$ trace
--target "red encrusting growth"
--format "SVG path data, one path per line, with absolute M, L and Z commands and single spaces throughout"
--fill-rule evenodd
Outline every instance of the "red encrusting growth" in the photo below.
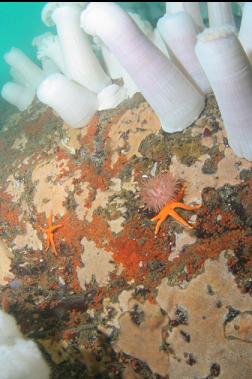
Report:
M 98 116 L 95 115 L 89 123 L 85 128 L 85 132 L 86 132 L 85 136 L 81 137 L 80 140 L 80 144 L 86 148 L 88 148 L 90 154 L 93 154 L 95 150 L 95 146 L 94 142 L 95 140 L 95 136 L 97 132 L 97 127 L 99 123 L 100 120 Z
M 18 209 L 19 208 L 15 207 L 15 204 L 12 200 L 12 196 L 1 190 L 0 195 L 0 209 L 1 223 L 6 222 L 11 226 L 16 226 L 20 224 L 19 219 L 20 214 Z
M 36 120 L 26 120 L 26 118 L 23 122 L 23 126 L 22 128 L 28 136 L 34 138 L 34 137 L 38 137 L 42 135 L 46 126 L 49 124 L 50 126 L 50 122 L 53 117 L 53 113 L 52 109 L 48 109 L 47 112 L 45 112 L 39 116 Z

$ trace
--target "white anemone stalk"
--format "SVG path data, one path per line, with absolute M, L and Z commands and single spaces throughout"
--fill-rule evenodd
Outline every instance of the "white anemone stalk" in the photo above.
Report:
M 152 39 L 153 32 L 153 28 L 149 21 L 143 19 L 138 13 L 128 12 L 127 12 L 128 14 L 134 21 L 146 36 L 150 39 Z
M 139 92 L 137 87 L 133 80 L 124 68 L 117 59 L 103 42 L 98 38 L 94 38 L 95 42 L 101 50 L 105 66 L 106 71 L 112 79 L 118 79 L 123 78 L 124 86 L 127 92 L 127 97 L 132 97 L 135 93 Z M 128 12 L 128 13 L 142 31 L 165 55 L 169 56 L 168 51 L 157 29 L 153 29 L 151 25 L 148 21 L 142 19 L 139 15 L 134 13 Z
M 34 38 L 31 44 L 37 48 L 37 57 L 42 63 L 42 67 L 43 65 L 43 61 L 44 63 L 50 59 L 55 64 L 62 73 L 66 74 L 63 52 L 60 43 L 58 36 L 53 34 L 49 32 L 48 32 Z
M 232 10 L 231 2 L 208 2 L 207 5 L 208 5 L 208 9 L 209 27 L 219 27 L 223 26 L 228 25 L 235 27 L 235 22 Z
M 128 13 L 133 20 L 134 20 L 137 25 L 142 31 L 168 58 L 169 54 L 167 49 L 156 27 L 154 30 L 153 28 L 149 21 L 145 20 L 142 19 L 138 14 L 130 12 L 128 12 Z
M 204 93 L 210 92 L 211 88 L 208 80 L 201 66 L 195 53 L 195 47 L 197 40 L 197 36 L 196 27 L 190 15 L 184 12 L 180 12 L 173 14 L 166 14 L 161 18 L 159 20 L 157 24 L 158 29 L 163 39 L 175 58 L 175 63 L 179 63 L 179 68 L 183 67 L 183 70 L 189 79 Z
M 0 309 L 0 355 L 1 377 L 3 379 L 20 378 L 31 379 L 35 377 L 38 379 L 48 379 L 51 377 L 50 370 L 39 349 L 35 342 L 24 337 L 21 332 L 19 326 L 13 316 L 9 315 Z
M 127 92 L 125 87 L 121 87 L 115 84 L 111 84 L 103 89 L 97 96 L 98 100 L 98 109 L 99 111 L 104 110 L 116 108 L 119 104 L 127 98 Z
M 149 103 L 160 117 L 162 126 L 166 132 L 171 132 L 180 131 L 192 124 L 202 111 L 204 106 L 204 98 L 186 78 L 180 71 L 142 32 L 128 15 L 117 4 L 110 2 L 99 3 L 95 2 L 89 5 L 82 13 L 81 18 L 81 26 L 90 34 L 99 36 L 125 68 Z
M 243 8 L 241 24 L 239 33 L 239 37 L 240 41 L 248 56 L 251 63 L 252 63 L 252 3 L 250 2 L 246 2 Z
M 42 14 L 42 20 L 49 26 L 56 24 L 58 36 L 63 50 L 66 71 L 68 77 L 76 81 L 92 91 L 98 93 L 105 87 L 111 83 L 110 78 L 106 75 L 101 66 L 93 51 L 87 36 L 80 28 L 80 16 L 82 8 L 81 9 L 80 3 L 60 2 L 48 3 L 43 9 Z
M 23 86 L 29 87 L 26 80 L 25 79 L 20 72 L 16 70 L 12 67 L 10 69 L 10 74 L 14 82 L 22 85 Z
M 127 92 L 127 97 L 132 97 L 135 93 L 139 92 L 137 87 L 133 80 L 118 60 L 112 53 L 108 48 L 100 39 L 95 37 L 94 39 L 96 44 L 98 45 L 101 51 L 105 66 L 106 71 L 112 79 L 118 79 L 123 78 L 124 86 Z M 169 56 L 168 51 L 157 29 L 153 29 L 152 25 L 148 21 L 144 20 L 136 13 L 128 12 L 130 16 L 147 37 L 166 55 Z
M 18 83 L 11 82 L 7 82 L 2 88 L 1 95 L 6 101 L 15 106 L 21 111 L 23 111 L 27 109 L 32 102 L 35 96 L 35 93 L 33 89 L 24 86 Z
M 119 79 L 123 77 L 123 75 L 122 71 L 124 70 L 123 68 L 117 59 L 111 52 L 105 44 L 98 37 L 94 37 L 94 42 L 99 49 L 100 49 L 102 56 L 103 64 L 105 67 L 106 72 L 107 72 L 112 79 Z
M 86 88 L 58 73 L 49 76 L 42 82 L 37 91 L 37 98 L 43 103 L 53 108 L 65 122 L 65 123 L 74 128 L 82 128 L 90 121 L 98 108 L 98 104 L 97 95 Z
M 58 66 L 49 58 L 47 57 L 43 57 L 45 58 L 41 58 L 41 63 L 43 71 L 45 75 L 45 77 L 49 76 L 50 74 L 60 72 L 60 70 Z
M 167 56 L 167 58 L 170 58 L 170 56 L 167 48 L 163 40 L 157 27 L 156 27 L 153 32 L 152 41 L 159 49 L 163 54 Z
M 224 125 L 227 131 L 229 145 L 238 156 L 247 158 L 248 160 L 252 160 L 252 69 L 247 56 L 234 32 L 233 27 L 222 27 L 220 28 L 208 29 L 198 36 L 198 41 L 196 47 L 196 52 L 201 64 L 205 71 L 212 87 L 224 121 Z
M 19 49 L 13 47 L 9 52 L 4 55 L 4 59 L 14 70 L 20 74 L 23 79 L 27 82 L 27 85 L 35 90 L 42 81 L 45 76 L 42 70 L 25 54 Z
M 114 55 L 103 42 L 98 38 L 94 38 L 96 42 L 96 43 L 100 48 L 102 53 L 102 57 L 104 62 L 106 72 L 107 72 L 112 79 L 123 79 L 124 87 L 126 91 L 126 97 L 132 97 L 135 93 L 139 92 L 139 91 L 136 85 L 130 76 L 118 60 Z
M 177 13 L 180 12 L 185 12 L 189 14 L 192 18 L 197 28 L 197 31 L 202 31 L 204 28 L 204 24 L 203 19 L 200 8 L 200 3 L 198 2 L 166 2 L 166 13 L 171 14 Z

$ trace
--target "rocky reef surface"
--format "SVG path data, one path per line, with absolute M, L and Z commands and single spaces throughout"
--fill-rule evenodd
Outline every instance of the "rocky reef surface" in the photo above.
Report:
M 98 112 L 86 128 L 79 130 L 69 128 L 47 107 L 35 102 L 25 113 L 1 112 L 0 149 L 0 288 L 2 308 L 15 316 L 24 334 L 37 342 L 52 369 L 52 378 L 105 378 L 234 379 L 251 377 L 252 331 L 252 167 L 251 163 L 234 155 L 228 145 L 221 118 L 213 95 L 208 96 L 206 107 L 200 118 L 189 128 L 180 133 L 168 134 L 161 131 L 158 118 L 141 96 L 137 95 L 113 111 Z M 144 179 L 168 170 L 186 183 L 185 203 L 203 203 L 196 214 L 183 210 L 177 210 L 183 218 L 194 224 L 194 229 L 188 230 L 170 218 L 162 225 L 159 235 L 154 234 L 155 226 L 151 220 L 154 214 L 145 208 L 138 192 Z M 53 216 L 53 224 L 63 224 L 54 234 L 57 257 L 51 247 L 46 252 L 46 235 L 39 227 L 46 228 L 51 211 Z

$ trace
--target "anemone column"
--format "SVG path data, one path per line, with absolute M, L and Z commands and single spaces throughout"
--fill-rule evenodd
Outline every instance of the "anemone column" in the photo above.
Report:
M 243 8 L 242 16 L 241 25 L 239 33 L 239 37 L 240 41 L 248 56 L 251 63 L 252 63 L 252 3 L 250 2 L 246 2 Z
M 132 97 L 135 93 L 139 92 L 139 91 L 136 85 L 130 76 L 118 60 L 111 52 L 103 42 L 99 39 L 98 38 L 96 42 L 99 47 L 100 47 L 102 54 L 106 71 L 110 76 L 113 79 L 118 79 L 122 78 L 123 80 L 125 90 L 126 88 L 127 97 Z
M 8 82 L 3 86 L 1 91 L 1 95 L 6 101 L 15 106 L 21 111 L 23 111 L 27 109 L 32 102 L 34 98 L 35 94 L 34 90 L 31 88 L 29 88 L 18 83 L 10 82 Z
M 217 100 L 223 119 L 225 127 L 227 131 L 229 144 L 237 155 L 252 160 L 252 69 L 247 56 L 234 32 L 232 27 L 224 27 L 218 28 L 208 29 L 198 36 L 198 41 L 196 47 L 196 53 L 206 73 Z
M 70 80 L 60 73 L 56 73 L 49 76 L 42 82 L 37 91 L 37 96 L 40 101 L 52 107 L 65 122 L 70 126 L 74 128 L 80 128 L 85 126 L 90 120 L 95 113 L 98 107 L 98 102 L 96 94 L 95 94 L 84 87 L 75 82 Z
M 9 72 L 13 80 L 13 82 L 20 84 L 23 86 L 27 87 L 27 82 L 26 80 L 19 71 L 18 72 L 15 68 L 11 67 Z
M 143 20 L 139 15 L 134 13 L 128 12 L 130 16 L 135 22 L 139 28 L 163 53 L 165 56 L 169 57 L 168 51 L 164 42 L 163 41 L 157 28 L 153 29 L 152 26 L 149 21 Z
M 42 70 L 34 63 L 30 60 L 31 59 L 19 49 L 13 47 L 9 52 L 4 55 L 4 60 L 20 75 L 29 87 L 35 90 L 44 78 L 44 74 Z
M 230 25 L 234 27 L 235 27 L 235 22 L 232 10 L 231 2 L 208 2 L 208 8 L 209 26 L 212 27 L 218 27 L 226 25 Z
M 34 46 L 37 48 L 37 57 L 40 61 L 41 60 L 43 66 L 43 61 L 44 61 L 49 58 L 51 60 L 52 60 L 62 73 L 66 74 L 63 52 L 60 43 L 58 36 L 49 32 L 38 36 L 33 39 L 32 44 Z
M 60 2 L 56 2 L 52 3 L 48 3 L 44 8 L 42 14 L 42 19 L 46 25 L 51 26 L 55 23 L 57 28 L 57 31 L 63 51 L 66 71 L 68 77 L 78 82 L 92 91 L 97 93 L 99 92 L 110 83 L 110 79 L 103 70 L 91 47 L 90 43 L 87 37 L 80 27 L 80 16 L 81 10 L 80 3 Z
M 206 76 L 201 66 L 195 53 L 195 47 L 197 40 L 197 36 L 196 27 L 190 15 L 184 12 L 179 12 L 174 14 L 167 14 L 160 19 L 159 20 L 157 26 L 160 33 L 163 39 L 175 57 L 179 64 L 179 68 L 183 68 L 188 78 L 204 93 L 210 92 L 210 85 Z
M 182 130 L 191 124 L 198 117 L 204 106 L 204 98 L 194 87 L 179 70 L 141 31 L 133 21 L 120 7 L 113 3 L 109 2 L 103 3 L 91 3 L 83 12 L 81 18 L 81 25 L 88 33 L 100 37 L 125 68 L 147 100 L 160 117 L 162 125 L 165 131 L 173 132 Z
M 185 12 L 189 14 L 192 18 L 198 30 L 200 31 L 204 29 L 204 24 L 202 14 L 201 16 L 200 3 L 198 2 L 166 2 L 166 10 L 167 14 L 174 14 L 180 12 Z

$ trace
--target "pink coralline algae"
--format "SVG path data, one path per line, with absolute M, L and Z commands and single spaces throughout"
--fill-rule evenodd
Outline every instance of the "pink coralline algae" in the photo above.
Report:
M 158 212 L 171 200 L 176 198 L 181 188 L 181 182 L 176 179 L 173 175 L 168 172 L 167 173 L 163 173 L 154 177 L 149 179 L 143 183 L 140 194 L 141 194 L 142 199 L 145 204 L 147 208 L 151 209 L 156 212 Z

